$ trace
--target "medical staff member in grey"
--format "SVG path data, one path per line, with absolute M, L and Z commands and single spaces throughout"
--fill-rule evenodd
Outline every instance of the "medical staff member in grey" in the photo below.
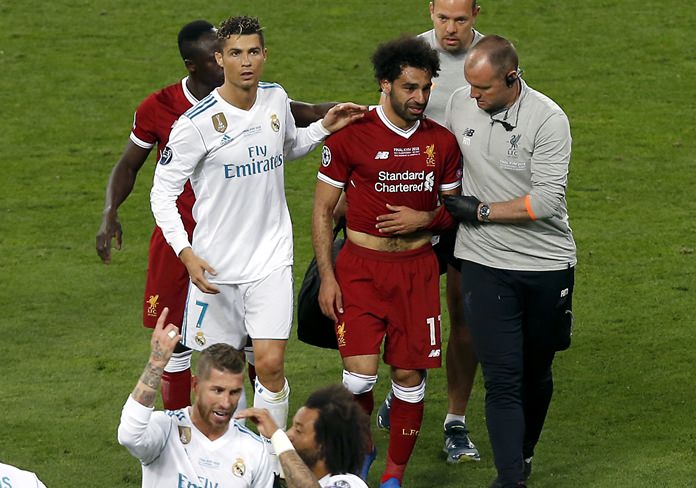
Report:
M 444 199 L 446 207 L 459 223 L 454 255 L 460 259 L 464 317 L 471 330 L 475 349 L 483 371 L 486 390 L 486 419 L 498 475 L 492 487 L 522 487 L 531 472 L 531 459 L 540 436 L 553 390 L 551 366 L 556 352 L 569 347 L 572 322 L 572 302 L 576 249 L 568 219 L 565 195 L 571 149 L 569 121 L 561 108 L 549 98 L 528 86 L 520 77 L 517 54 L 513 45 L 502 37 L 491 35 L 480 40 L 467 54 L 464 71 L 469 86 L 455 91 L 448 103 L 446 119 L 448 128 L 456 135 L 464 160 L 463 195 Z

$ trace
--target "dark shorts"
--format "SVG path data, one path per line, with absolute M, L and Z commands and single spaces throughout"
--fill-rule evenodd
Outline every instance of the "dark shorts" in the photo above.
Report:
M 336 330 L 339 351 L 343 357 L 379 354 L 384 339 L 384 361 L 392 366 L 403 369 L 421 369 L 441 367 L 441 341 L 439 279 L 437 260 L 430 245 L 406 252 L 381 252 L 360 247 L 348 241 L 338 255 L 336 263 L 336 277 L 342 292 L 344 313 L 340 315 Z
M 170 309 L 166 320 L 181 328 L 186 301 L 189 282 L 189 276 L 187 270 L 171 247 L 166 241 L 159 227 L 155 227 L 151 237 L 148 258 L 148 265 L 143 308 L 143 326 L 154 329 L 158 317 L 166 306 Z
M 456 241 L 456 228 L 444 232 L 438 236 L 438 240 L 436 244 L 433 245 L 433 250 L 437 256 L 439 268 L 439 272 L 441 275 L 446 273 L 448 266 L 452 266 L 458 271 L 460 266 L 459 260 L 454 255 L 454 249 Z

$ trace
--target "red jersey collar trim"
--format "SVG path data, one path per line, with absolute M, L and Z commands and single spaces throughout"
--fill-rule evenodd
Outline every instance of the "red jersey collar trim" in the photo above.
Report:
M 395 125 L 389 120 L 385 114 L 382 106 L 377 106 L 376 111 L 380 119 L 386 127 L 396 134 L 406 139 L 410 138 L 417 130 L 420 125 L 420 120 L 416 121 L 416 122 L 410 129 L 404 130 Z
M 192 105 L 196 105 L 199 101 L 190 91 L 187 86 L 187 82 L 189 78 L 188 76 L 181 80 L 181 84 L 183 92 L 185 96 L 192 104 Z

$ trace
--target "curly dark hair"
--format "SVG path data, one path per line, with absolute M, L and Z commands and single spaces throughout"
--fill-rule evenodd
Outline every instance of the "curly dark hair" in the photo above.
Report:
M 183 60 L 192 59 L 195 54 L 196 44 L 204 34 L 209 34 L 216 35 L 215 28 L 210 22 L 203 20 L 197 20 L 184 25 L 178 33 L 178 46 L 180 54 Z
M 369 437 L 369 417 L 354 400 L 352 394 L 341 385 L 331 385 L 314 391 L 303 405 L 307 408 L 318 410 L 318 417 L 314 424 L 315 440 L 329 472 L 333 474 L 358 473 L 368 449 Z
M 378 82 L 385 80 L 392 82 L 399 77 L 404 67 L 412 67 L 429 71 L 433 77 L 437 77 L 440 69 L 439 55 L 429 46 L 426 41 L 418 37 L 405 36 L 379 45 L 372 57 L 375 76 Z
M 231 17 L 221 22 L 220 26 L 217 33 L 219 39 L 223 41 L 233 36 L 250 35 L 257 34 L 260 39 L 262 48 L 265 46 L 263 31 L 258 18 L 247 16 L 238 16 L 234 17 Z
M 202 351 L 198 360 L 196 373 L 199 378 L 203 380 L 208 379 L 212 368 L 222 371 L 226 371 L 235 374 L 243 373 L 245 366 L 245 358 L 243 352 L 227 344 L 219 343 L 210 346 Z

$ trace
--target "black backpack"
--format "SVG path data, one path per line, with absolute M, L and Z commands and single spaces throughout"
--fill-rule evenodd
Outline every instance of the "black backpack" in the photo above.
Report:
M 298 297 L 297 309 L 298 321 L 297 334 L 299 340 L 307 344 L 328 349 L 338 349 L 334 322 L 323 314 L 318 303 L 318 298 L 321 282 L 315 256 L 309 264 L 302 283 Z M 336 256 L 345 243 L 345 221 L 343 217 L 335 226 L 333 232 L 334 239 L 333 246 L 333 261 L 335 264 Z M 341 230 L 343 230 L 344 238 L 336 238 Z

